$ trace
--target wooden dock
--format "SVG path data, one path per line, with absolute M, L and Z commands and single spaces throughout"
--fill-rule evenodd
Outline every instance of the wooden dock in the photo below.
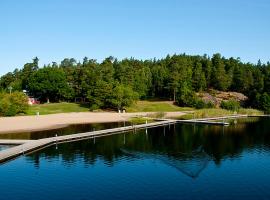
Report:
M 232 115 L 220 117 L 203 118 L 193 119 L 191 120 L 198 121 L 212 121 L 221 120 L 230 119 L 245 118 L 249 116 L 247 115 L 238 114 L 236 115 Z
M 229 126 L 230 123 L 221 121 L 211 121 L 195 120 L 174 120 L 177 122 L 186 123 L 199 124 L 214 125 Z
M 13 139 L 15 140 L 11 139 L 0 139 L 0 145 L 18 145 L 33 141 L 34 140 L 21 140 Z
M 36 140 L 14 140 L 13 142 L 10 140 L 4 141 L 6 140 L 0 140 L 0 143 L 5 144 L 20 144 L 20 145 L 7 149 L 0 151 L 0 163 L 2 163 L 8 161 L 17 157 L 21 155 L 26 154 L 50 145 L 57 143 L 61 143 L 82 140 L 92 138 L 100 137 L 114 134 L 118 134 L 129 131 L 135 131 L 140 129 L 151 128 L 167 125 L 176 123 L 175 120 L 165 120 L 167 121 L 162 121 L 145 124 L 130 126 L 123 127 L 96 131 L 67 135 L 48 138 Z
M 228 126 L 230 123 L 224 121 L 224 120 L 228 119 L 232 119 L 243 118 L 250 117 L 247 115 L 230 115 L 228 116 L 220 117 L 204 118 L 197 118 L 186 120 L 174 120 L 175 122 L 184 123 L 200 124 L 215 125 Z M 164 120 L 170 120 L 168 119 L 157 119 L 161 121 Z M 220 121 L 221 119 L 222 121 Z
M 129 131 L 135 131 L 141 129 L 151 128 L 168 125 L 178 123 L 184 123 L 218 125 L 226 126 L 230 123 L 222 121 L 213 121 L 216 120 L 220 120 L 247 117 L 247 115 L 235 115 L 233 116 L 222 117 L 214 118 L 199 119 L 183 120 L 160 119 L 160 121 L 146 124 L 136 125 L 117 128 L 81 133 L 55 137 L 47 138 L 36 140 L 0 140 L 0 144 L 11 145 L 19 145 L 14 147 L 0 151 L 0 163 L 6 162 L 19 156 L 28 153 L 35 151 L 35 150 L 43 148 L 56 143 L 60 143 L 69 142 L 99 137 L 115 134 L 117 134 Z

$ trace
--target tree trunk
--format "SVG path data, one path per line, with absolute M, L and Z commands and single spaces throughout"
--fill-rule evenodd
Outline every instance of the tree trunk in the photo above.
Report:
M 176 89 L 174 89 L 174 93 L 173 96 L 174 94 L 173 101 L 176 102 Z

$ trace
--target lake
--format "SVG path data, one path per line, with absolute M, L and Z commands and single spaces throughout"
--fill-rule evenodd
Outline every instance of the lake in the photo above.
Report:
M 241 199 L 270 199 L 270 120 L 266 118 L 247 118 L 249 119 L 232 121 L 232 125 L 227 127 L 207 125 L 178 124 L 134 132 L 81 141 L 54 145 L 1 165 L 0 170 L 1 179 L 0 184 L 1 192 L 0 199 L 14 200 L 19 199 L 105 199 Z
M 79 133 L 89 132 L 94 131 L 107 129 L 120 127 L 132 125 L 131 124 L 130 122 L 114 122 L 112 123 L 102 123 L 82 124 L 75 124 L 67 126 L 62 128 L 58 128 L 50 130 L 42 131 L 21 132 L 12 133 L 8 133 L 0 134 L 0 139 L 19 139 L 30 140 L 34 140 L 51 137 L 67 135 Z

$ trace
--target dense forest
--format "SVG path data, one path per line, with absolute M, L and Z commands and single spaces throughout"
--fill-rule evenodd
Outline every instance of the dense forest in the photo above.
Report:
M 32 62 L 24 65 L 22 69 L 16 69 L 12 72 L 3 75 L 0 80 L 0 89 L 7 92 L 11 91 L 19 91 L 26 90 L 30 95 L 38 98 L 43 102 L 50 100 L 51 102 L 66 101 L 73 101 L 77 100 L 89 102 L 91 109 L 104 108 L 122 108 L 130 104 L 135 100 L 152 98 L 169 99 L 176 101 L 180 106 L 195 106 L 199 101 L 195 94 L 200 91 L 206 91 L 210 89 L 214 89 L 222 91 L 232 91 L 241 92 L 250 98 L 245 106 L 256 108 L 267 111 L 270 111 L 270 63 L 262 64 L 259 59 L 258 64 L 244 63 L 238 58 L 224 58 L 219 54 L 215 54 L 211 57 L 206 55 L 202 56 L 192 56 L 184 54 L 168 56 L 162 59 L 142 60 L 138 60 L 133 58 L 120 60 L 110 57 L 106 58 L 100 63 L 93 59 L 84 58 L 82 62 L 78 62 L 73 58 L 66 58 L 60 63 L 54 62 L 39 68 L 38 58 L 34 58 Z

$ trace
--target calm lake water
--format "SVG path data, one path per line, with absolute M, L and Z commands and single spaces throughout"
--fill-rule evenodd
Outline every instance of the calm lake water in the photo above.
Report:
M 0 166 L 0 174 L 1 178 L 0 185 L 1 190 L 0 199 L 34 199 L 132 199 L 246 199 L 270 199 L 270 120 L 251 118 L 244 121 L 238 120 L 237 124 L 228 127 L 180 124 L 128 133 L 64 144 L 54 145 L 29 155 L 24 156 Z
M 0 134 L 0 139 L 20 139 L 33 140 L 51 137 L 55 137 L 55 135 L 60 136 L 73 134 L 80 133 L 89 132 L 97 130 L 101 130 L 105 129 L 121 127 L 130 125 L 130 122 L 116 122 L 114 123 L 102 123 L 84 124 L 80 124 L 70 125 L 66 127 L 62 128 L 60 128 L 44 131 L 20 132 L 22 133 L 10 133 Z

